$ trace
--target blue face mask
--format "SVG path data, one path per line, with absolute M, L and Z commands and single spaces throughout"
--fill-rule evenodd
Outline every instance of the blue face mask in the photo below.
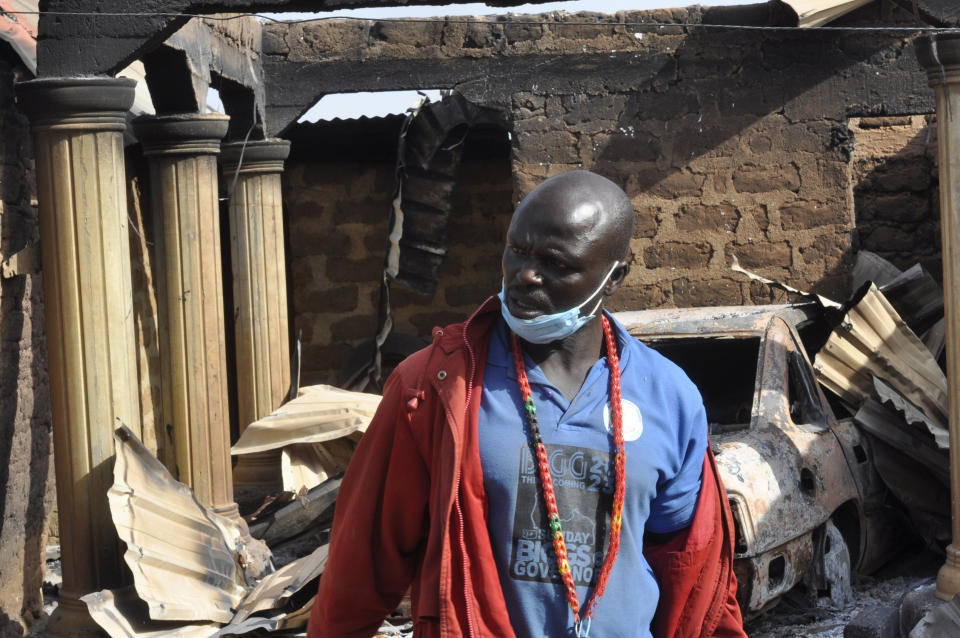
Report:
M 505 282 L 498 296 L 501 301 L 501 313 L 509 328 L 522 339 L 528 342 L 538 344 L 545 344 L 564 339 L 575 333 L 591 320 L 602 302 L 602 296 L 587 314 L 581 314 L 581 308 L 591 301 L 603 288 L 612 274 L 621 263 L 616 262 L 593 293 L 582 303 L 563 312 L 539 316 L 531 319 L 522 319 L 513 316 L 507 308 Z

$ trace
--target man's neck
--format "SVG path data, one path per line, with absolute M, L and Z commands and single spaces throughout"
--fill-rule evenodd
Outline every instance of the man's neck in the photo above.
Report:
M 524 351 L 540 368 L 548 380 L 560 390 L 568 401 L 572 401 L 582 386 L 590 369 L 599 357 L 603 356 L 603 332 L 601 319 L 599 315 L 575 333 L 563 340 L 546 344 L 534 344 L 521 340 L 521 346 Z

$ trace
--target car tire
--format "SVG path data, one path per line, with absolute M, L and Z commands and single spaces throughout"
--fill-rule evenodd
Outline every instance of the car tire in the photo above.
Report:
M 833 609 L 844 609 L 853 599 L 853 593 L 851 583 L 851 573 L 852 563 L 849 549 L 841 532 L 831 519 L 825 523 L 820 568 L 823 579 L 818 588 L 818 606 Z

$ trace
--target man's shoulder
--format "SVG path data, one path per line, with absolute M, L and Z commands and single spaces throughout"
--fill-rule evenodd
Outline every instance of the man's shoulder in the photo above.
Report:
M 465 364 L 471 348 L 475 351 L 481 347 L 489 337 L 493 322 L 490 317 L 490 299 L 472 315 L 464 321 L 452 323 L 445 326 L 434 327 L 432 331 L 432 343 L 410 355 L 399 364 L 395 370 L 395 374 L 399 374 L 408 387 L 415 382 L 419 388 L 421 378 L 434 366 L 449 365 L 451 360 L 462 360 Z
M 397 366 L 394 370 L 393 374 L 399 376 L 403 381 L 405 385 L 410 387 L 417 382 L 418 377 L 421 377 L 429 364 L 432 352 L 437 345 L 435 340 L 434 342 L 409 355 L 401 362 Z

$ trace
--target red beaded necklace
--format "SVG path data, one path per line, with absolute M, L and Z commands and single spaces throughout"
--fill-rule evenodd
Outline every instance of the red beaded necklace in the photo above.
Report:
M 535 406 L 518 337 L 512 334 L 512 346 L 517 377 L 524 403 L 531 438 L 535 446 L 544 500 L 546 505 L 559 572 L 567 591 L 565 596 L 574 615 L 576 634 L 580 637 L 581 621 L 587 621 L 584 638 L 589 631 L 590 621 L 596 613 L 596 604 L 603 595 L 619 549 L 625 493 L 625 465 L 626 459 L 622 420 L 621 379 L 616 343 L 613 331 L 607 318 L 601 314 L 610 376 L 610 390 L 614 443 L 616 448 L 615 461 L 615 488 L 611 519 L 608 549 L 592 595 L 586 605 L 586 611 L 581 617 L 579 600 L 569 564 L 546 450 L 542 440 L 537 420 Z

